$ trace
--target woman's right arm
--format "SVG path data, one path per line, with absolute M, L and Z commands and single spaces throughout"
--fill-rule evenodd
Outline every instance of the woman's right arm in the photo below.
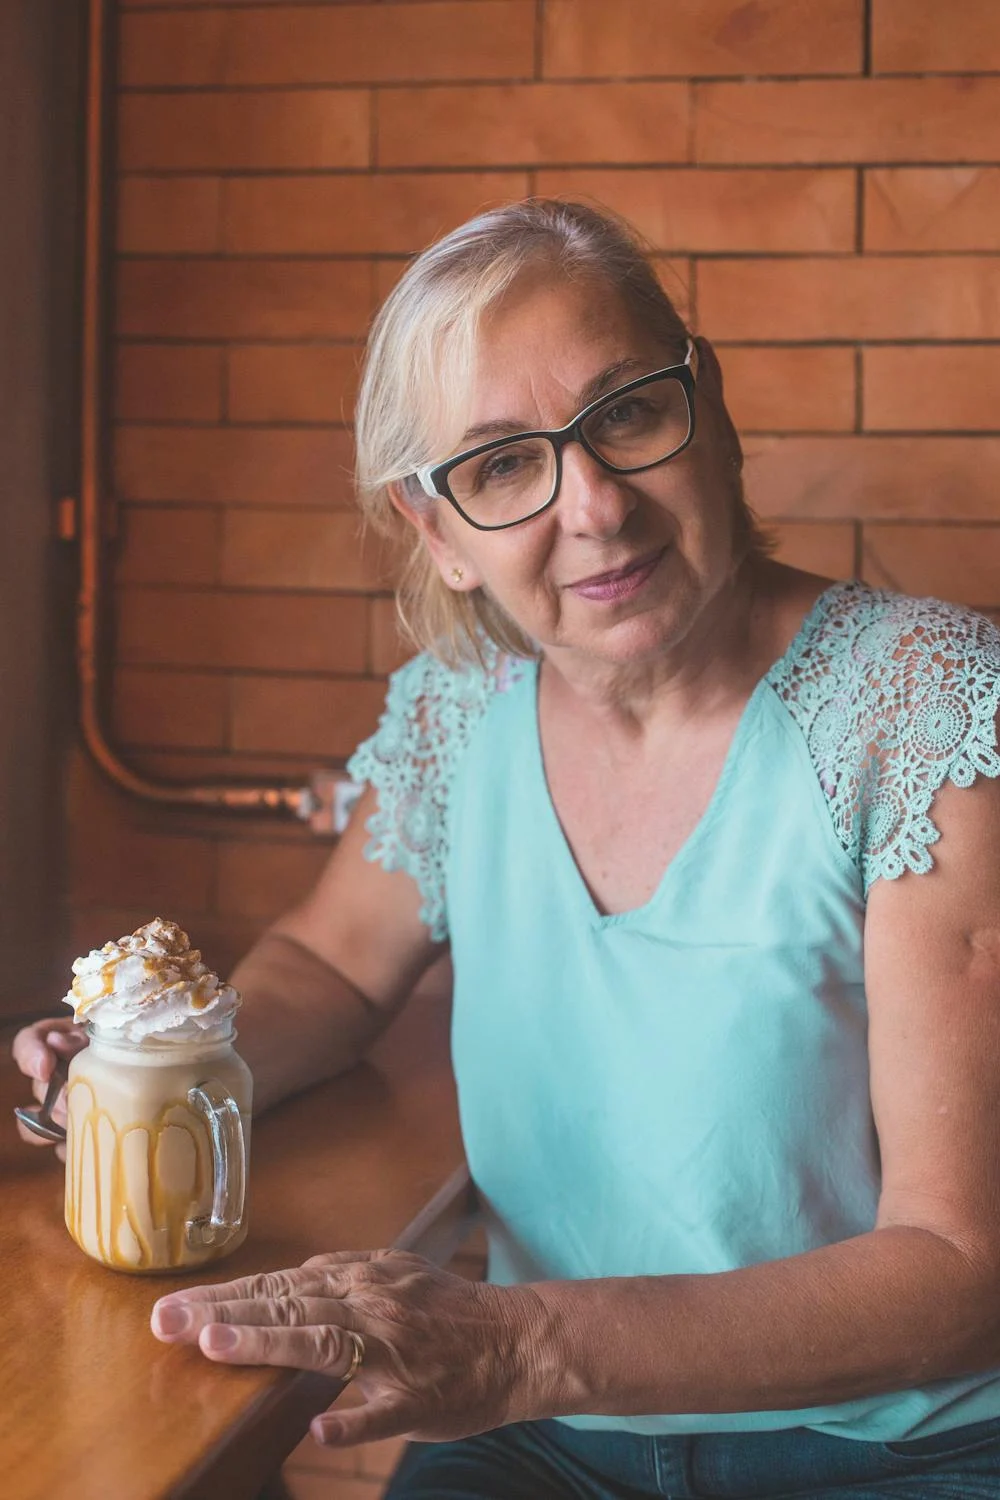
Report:
M 254 1112 L 269 1108 L 283 1098 L 355 1065 L 387 1026 L 426 969 L 445 949 L 432 939 L 420 915 L 422 898 L 416 882 L 404 871 L 389 872 L 364 857 L 367 820 L 375 810 L 377 793 L 370 786 L 358 801 L 349 824 L 312 892 L 268 929 L 229 976 L 244 997 L 238 1017 L 239 1050 L 254 1075 Z M 35 1098 L 42 1098 L 58 1052 L 72 1053 L 81 1045 L 68 1017 L 37 1022 L 18 1033 L 12 1050 L 20 1070 L 33 1079 Z M 18 1127 L 25 1139 L 41 1145 L 39 1138 Z M 48 1034 L 57 1032 L 61 1038 L 51 1043 Z
M 255 1077 L 255 1112 L 269 1107 L 285 1097 L 356 1064 L 393 1018 L 430 964 L 444 952 L 444 944 L 434 942 L 420 916 L 422 896 L 414 879 L 402 871 L 389 872 L 364 858 L 367 820 L 375 810 L 377 793 L 370 786 L 358 801 L 348 825 L 317 884 L 305 900 L 274 922 L 230 976 L 245 1001 L 238 1017 L 239 1050 Z

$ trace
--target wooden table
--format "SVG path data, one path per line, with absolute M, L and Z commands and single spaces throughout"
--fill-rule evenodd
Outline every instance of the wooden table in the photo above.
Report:
M 27 1500 L 243 1500 L 255 1495 L 307 1430 L 309 1419 L 337 1395 L 337 1383 L 301 1373 L 216 1367 L 191 1348 L 161 1345 L 149 1332 L 149 1314 L 156 1297 L 178 1286 L 295 1265 L 320 1250 L 370 1248 L 395 1243 L 416 1215 L 408 1241 L 433 1254 L 425 1229 L 442 1215 L 421 1211 L 451 1173 L 456 1190 L 445 1194 L 452 1218 L 465 1211 L 462 1154 L 447 1046 L 447 1006 L 439 996 L 414 999 L 379 1044 L 369 1063 L 278 1108 L 255 1123 L 250 1186 L 251 1233 L 241 1250 L 210 1273 L 188 1278 L 147 1278 L 112 1272 L 88 1260 L 69 1239 L 62 1219 L 62 1169 L 50 1152 L 26 1147 L 16 1136 L 9 1109 L 31 1097 L 13 1067 L 6 1037 L 0 1067 L 0 1494 Z

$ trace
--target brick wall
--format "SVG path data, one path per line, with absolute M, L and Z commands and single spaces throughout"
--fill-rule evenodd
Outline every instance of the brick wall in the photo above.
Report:
M 592 196 L 627 214 L 656 246 L 665 282 L 720 349 L 734 412 L 746 438 L 750 495 L 796 563 L 1000 606 L 1000 8 L 988 0 L 754 0 L 403 0 L 364 4 L 174 0 L 120 0 L 117 253 L 114 264 L 116 493 L 121 503 L 112 720 L 115 735 L 145 771 L 170 776 L 294 774 L 347 751 L 376 721 L 385 676 L 398 656 L 382 561 L 358 541 L 349 488 L 349 420 L 359 344 L 372 311 L 413 251 L 481 206 L 532 191 Z M 314 877 L 326 851 L 295 828 L 150 810 L 119 797 L 78 756 L 71 780 L 73 945 L 102 938 L 158 910 L 179 915 L 223 965 Z

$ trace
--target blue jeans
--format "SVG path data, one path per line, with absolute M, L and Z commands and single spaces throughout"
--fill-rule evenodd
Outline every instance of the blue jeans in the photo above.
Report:
M 554 1421 L 518 1424 L 455 1442 L 410 1445 L 389 1487 L 385 1500 L 654 1500 L 706 1500 L 710 1496 L 735 1500 L 784 1500 L 799 1497 L 823 1500 L 1000 1500 L 1000 1417 L 930 1438 L 898 1443 L 863 1442 L 796 1428 L 776 1432 L 666 1437 L 576 1430 Z

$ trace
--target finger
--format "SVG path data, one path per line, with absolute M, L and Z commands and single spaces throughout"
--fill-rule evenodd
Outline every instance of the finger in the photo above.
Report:
M 316 1441 L 326 1446 L 346 1447 L 392 1437 L 407 1435 L 412 1426 L 412 1416 L 397 1395 L 373 1398 L 354 1408 L 339 1410 L 335 1413 L 328 1411 L 314 1418 L 310 1425 L 310 1432 Z
M 12 1045 L 12 1054 L 20 1072 L 45 1084 L 49 1081 L 59 1059 L 69 1060 L 88 1045 L 85 1031 L 71 1022 L 45 1020 L 25 1029 L 17 1034 Z
M 197 1342 L 202 1329 L 214 1324 L 242 1327 L 307 1328 L 330 1324 L 342 1328 L 357 1327 L 357 1320 L 344 1303 L 320 1297 L 293 1296 L 279 1299 L 252 1301 L 156 1304 L 151 1319 L 152 1332 L 165 1342 Z
M 34 1146 L 41 1147 L 50 1147 L 53 1143 L 40 1136 L 23 1125 L 19 1119 L 15 1121 L 17 1131 L 22 1141 Z M 65 1155 L 61 1158 L 65 1161 Z
M 353 1362 L 354 1346 L 346 1331 L 328 1324 L 295 1329 L 235 1326 L 213 1323 L 203 1328 L 198 1341 L 201 1351 L 209 1358 L 223 1363 L 245 1365 L 266 1365 L 320 1372 L 335 1378 L 343 1378 Z
M 64 1058 L 71 1058 L 88 1046 L 88 1040 L 84 1028 L 71 1024 L 65 1031 L 49 1030 L 45 1036 L 45 1042 L 54 1051 Z
M 20 1071 L 31 1077 L 47 1081 L 51 1074 L 55 1065 L 55 1058 L 52 1051 L 46 1044 L 43 1038 L 43 1032 L 52 1026 L 52 1022 L 42 1022 L 23 1029 L 15 1036 L 12 1046 L 12 1055 Z
M 62 1143 L 56 1143 L 55 1148 L 55 1154 L 58 1160 L 65 1164 L 67 1157 L 66 1145 Z
M 320 1272 L 299 1267 L 267 1273 L 261 1273 L 227 1282 L 184 1288 L 166 1295 L 158 1300 L 156 1307 L 176 1304 L 233 1302 L 238 1301 L 266 1301 L 296 1295 L 322 1295 L 325 1280 Z
M 325 1253 L 311 1257 L 302 1263 L 302 1269 L 327 1267 L 332 1268 L 357 1262 L 367 1263 L 386 1254 L 386 1251 L 346 1251 Z

